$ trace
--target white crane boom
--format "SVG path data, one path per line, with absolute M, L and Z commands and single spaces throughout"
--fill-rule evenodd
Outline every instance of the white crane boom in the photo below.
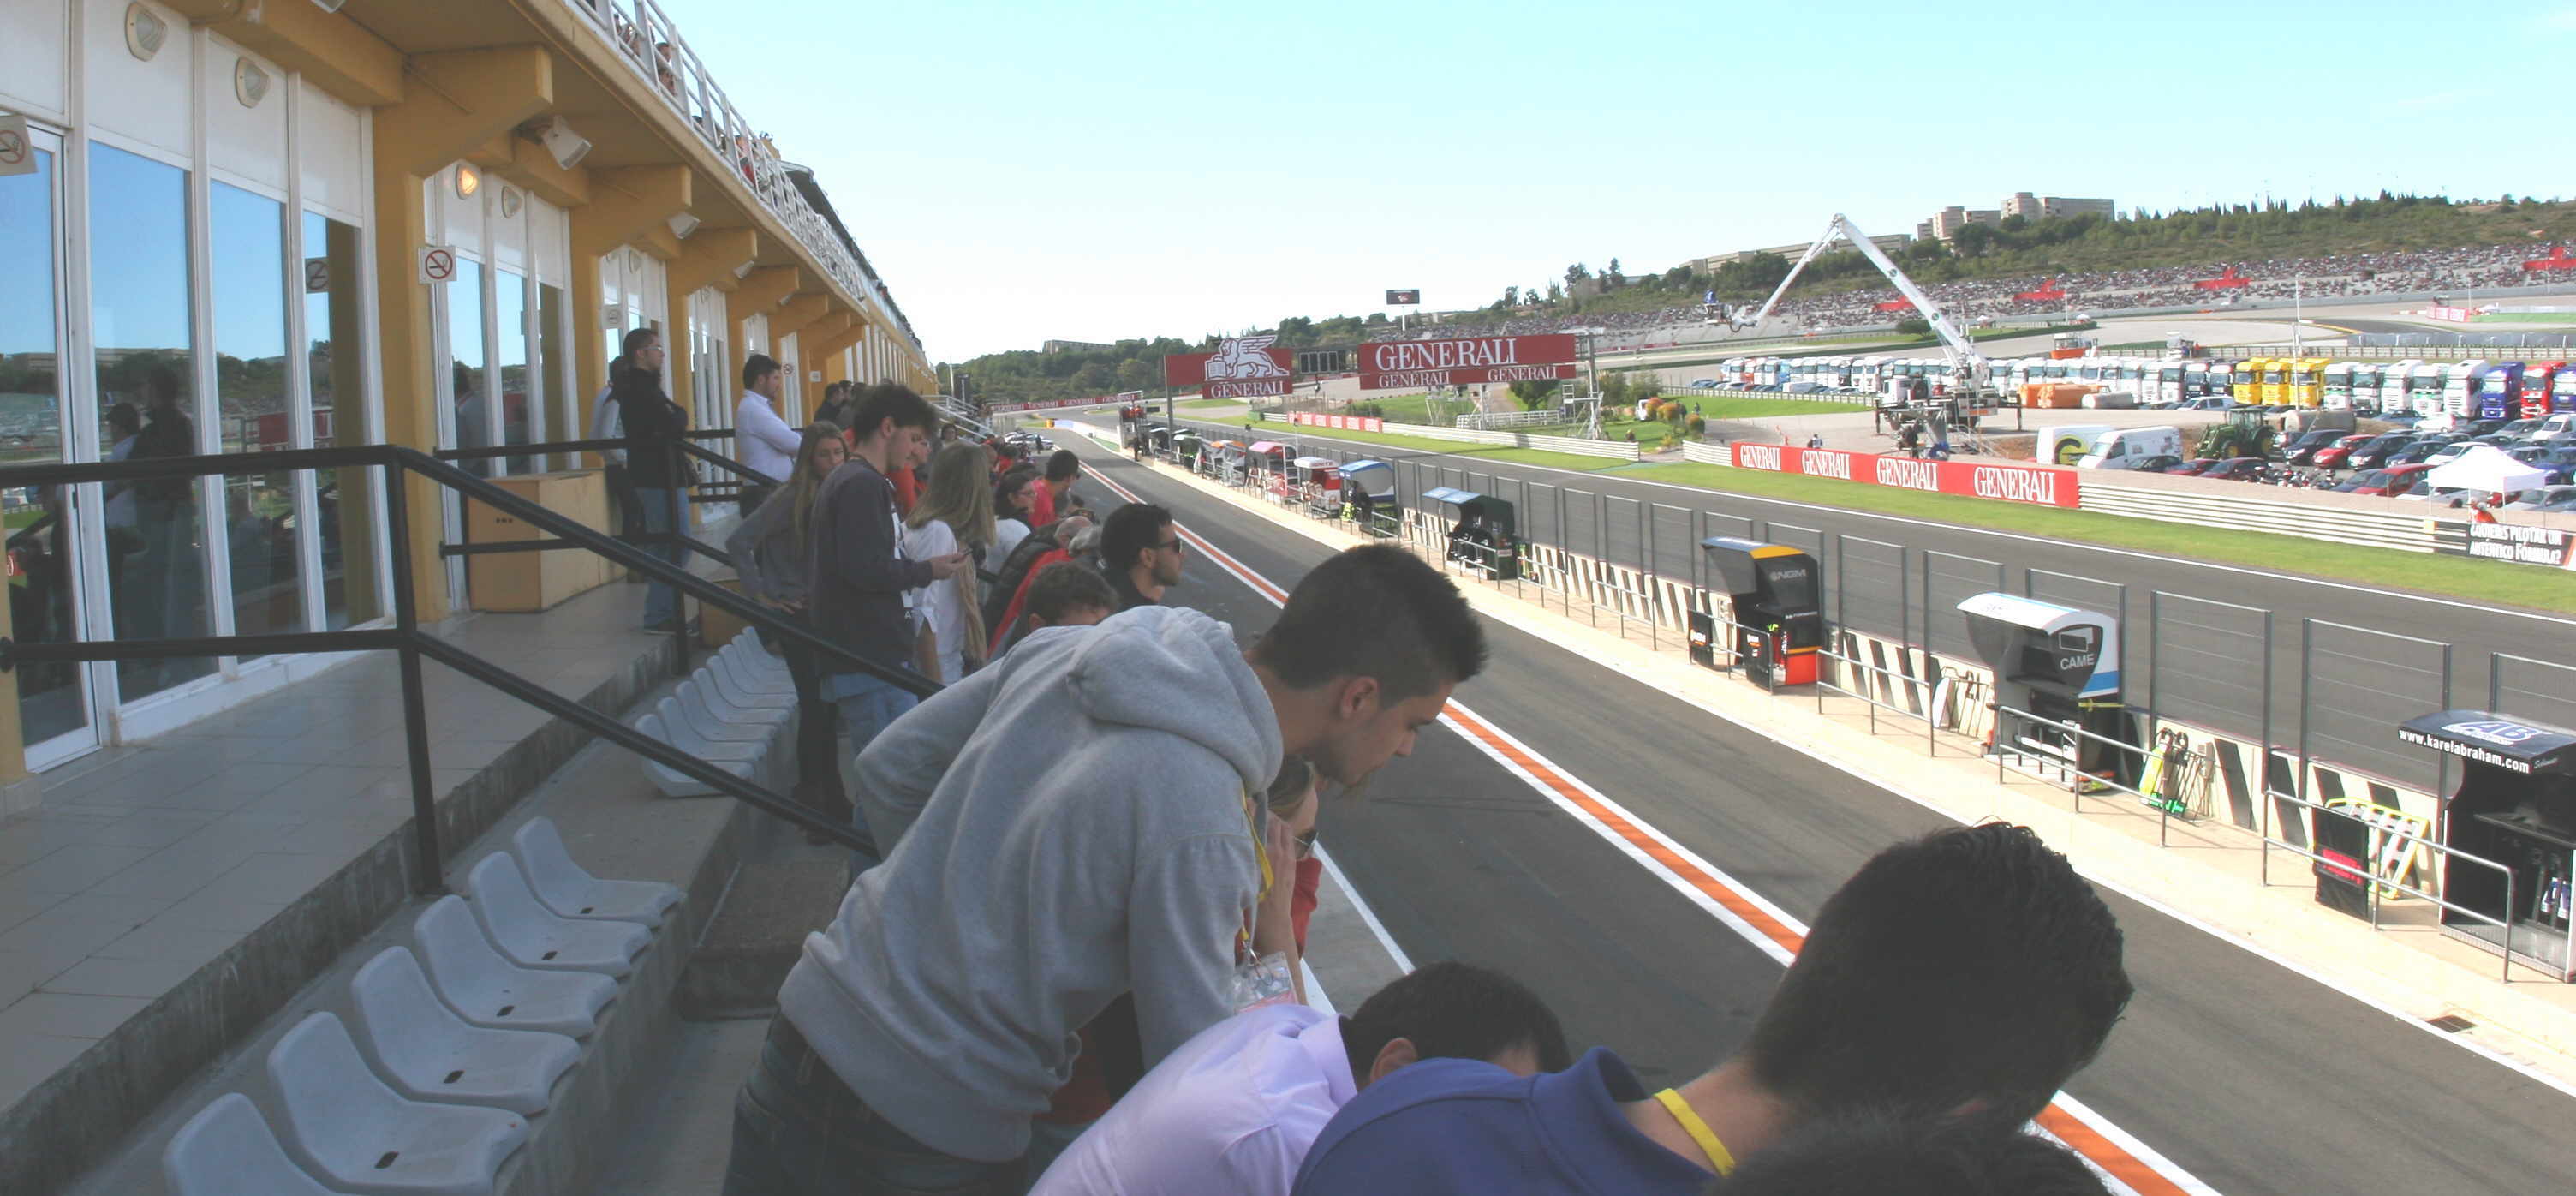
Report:
M 1753 318 L 1750 327 L 1763 322 L 1805 267 L 1827 250 L 1836 240 L 1847 240 L 1913 304 L 1941 340 L 1948 363 L 1967 385 L 1982 389 L 1987 383 L 1990 365 L 1968 337 L 1962 334 L 1928 295 L 1921 291 L 1873 241 L 1841 214 L 1835 214 L 1824 233 L 1804 253 Z

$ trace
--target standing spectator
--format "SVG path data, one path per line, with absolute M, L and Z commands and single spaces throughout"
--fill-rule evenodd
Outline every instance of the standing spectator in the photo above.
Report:
M 1069 492 L 1081 474 L 1080 458 L 1070 450 L 1058 449 L 1045 462 L 1043 481 L 1034 496 L 1035 525 L 1042 525 L 1055 519 L 1060 511 L 1070 510 L 1076 504 Z
M 839 427 L 820 420 L 803 430 L 792 475 L 773 502 L 764 502 L 728 536 L 726 546 L 746 594 L 810 627 L 809 599 L 813 557 L 812 516 L 824 481 L 849 457 Z M 792 641 L 771 640 L 788 666 L 799 700 L 797 797 L 828 817 L 847 822 L 852 813 L 838 776 L 836 708 L 821 697 L 820 680 L 824 666 L 814 651 Z
M 658 351 L 659 333 L 650 328 L 640 328 L 627 332 L 622 339 L 620 357 L 611 363 L 609 383 L 594 397 L 594 408 L 587 435 L 593 440 L 618 440 L 626 437 L 616 397 L 618 379 L 627 369 L 644 368 L 659 370 L 659 356 L 651 366 L 638 365 L 639 355 L 649 346 Z M 619 535 L 630 536 L 643 534 L 644 522 L 627 467 L 628 453 L 623 449 L 602 449 L 599 453 L 604 463 L 605 482 L 617 516 Z
M 822 401 L 815 410 L 813 417 L 816 421 L 832 423 L 846 432 L 850 425 L 850 414 L 847 409 L 851 401 L 852 383 L 844 380 L 826 384 Z
M 1030 578 L 1024 601 L 1028 629 L 1033 632 L 1047 627 L 1096 625 L 1115 613 L 1116 597 L 1099 573 L 1076 562 L 1066 561 L 1050 565 Z
M 824 484 L 813 519 L 814 577 L 809 608 L 818 630 L 888 672 L 911 671 L 917 625 L 911 591 L 951 578 L 965 566 L 964 553 L 912 560 L 903 553 L 901 527 L 883 469 L 908 459 L 934 419 L 930 406 L 912 391 L 891 383 L 870 387 L 854 409 L 862 431 L 853 455 Z M 877 733 L 918 702 L 912 692 L 884 676 L 836 667 L 827 661 L 820 694 L 835 703 L 853 753 L 864 750 Z
M 1810 1120 L 1865 1110 L 1934 1119 L 1972 1109 L 2007 1126 L 2030 1120 L 2099 1051 L 2133 991 L 2122 965 L 2122 935 L 2111 912 L 2065 860 L 2025 827 L 1992 823 L 1941 831 L 1883 850 L 1829 897 L 1740 1054 L 1681 1086 L 1649 1095 L 1618 1056 L 1598 1047 L 1563 1073 L 1524 1080 L 1484 1064 L 1445 1061 L 1407 1070 L 1347 1105 L 1317 1141 L 1298 1177 L 1297 1192 L 1346 1196 L 1578 1191 L 1698 1196 L 1711 1180 Z
M 1161 602 L 1168 587 L 1178 583 L 1181 577 L 1183 543 L 1170 511 L 1156 504 L 1129 503 L 1112 512 L 1104 524 L 1100 548 L 1101 570 L 1119 599 L 1119 611 Z
M 635 443 L 628 457 L 627 470 L 645 537 L 662 537 L 642 545 L 643 550 L 675 566 L 686 567 L 686 549 L 676 538 L 690 526 L 685 487 L 687 475 L 676 444 L 687 429 L 687 414 L 664 394 L 660 381 L 664 350 L 659 334 L 647 330 L 642 344 L 629 354 L 629 367 L 618 372 L 613 397 L 626 437 Z M 646 631 L 683 631 L 677 588 L 663 580 L 649 580 L 644 615 Z
M 1022 467 L 1007 471 L 995 485 L 994 506 L 997 522 L 994 552 L 1005 559 L 1034 528 L 1044 526 L 1053 520 L 1040 520 L 1035 517 L 1036 494 L 1041 485 L 1038 470 Z
M 1326 778 L 1350 785 L 1410 748 L 1417 729 L 1436 720 L 1454 686 L 1483 667 L 1484 633 L 1454 584 L 1401 549 L 1372 545 L 1338 554 L 1305 575 L 1274 626 L 1247 652 L 1224 624 L 1184 608 L 1139 608 L 1086 631 L 1050 630 L 904 717 L 861 754 L 859 800 L 890 851 L 884 864 L 863 873 L 784 983 L 761 1060 L 739 1097 L 726 1191 L 732 1196 L 867 1191 L 1001 1191 L 1016 1183 L 1030 1128 L 1071 1065 L 1070 1036 L 1121 991 L 1135 993 L 1146 1067 L 1236 1011 L 1261 896 L 1294 852 L 1286 828 L 1245 797 L 1275 776 L 1284 753 L 1307 755 Z
M 783 391 L 784 370 L 780 363 L 764 354 L 753 353 L 746 358 L 742 371 L 744 392 L 738 403 L 735 433 L 743 466 L 751 470 L 784 481 L 792 474 L 794 455 L 799 449 L 799 434 L 780 417 L 774 406 Z M 741 514 L 748 518 L 775 489 L 772 485 L 743 480 L 739 500 Z
M 1811 434 L 1806 443 L 1806 447 L 1810 449 L 1821 449 L 1825 447 L 1824 439 L 1820 432 Z
M 1068 1150 L 1033 1189 L 1035 1196 L 1286 1196 L 1306 1150 L 1339 1108 L 1375 1082 L 1418 1060 L 1453 1058 L 1484 1061 L 1521 1077 L 1569 1065 L 1559 1020 L 1533 992 L 1505 975 L 1460 963 L 1442 962 L 1422 967 L 1386 985 L 1347 1017 L 1335 1017 L 1295 1003 L 1253 1008 L 1207 1029 L 1173 1052 Z
M 993 523 L 984 449 L 961 441 L 943 449 L 932 465 L 930 490 L 907 517 L 903 553 L 911 559 L 927 560 L 962 551 L 970 554 L 992 543 Z M 941 684 L 955 684 L 989 656 L 975 569 L 965 568 L 948 580 L 933 583 L 918 596 L 925 647 L 921 660 L 924 671 Z

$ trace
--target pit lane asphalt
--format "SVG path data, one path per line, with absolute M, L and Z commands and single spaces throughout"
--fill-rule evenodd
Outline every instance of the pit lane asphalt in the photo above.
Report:
M 2302 616 L 2318 619 L 2307 673 L 2312 757 L 2422 790 L 2435 787 L 2441 767 L 2433 754 L 2395 742 L 2396 723 L 2438 709 L 2487 705 L 2491 653 L 2576 664 L 2576 619 L 2412 594 L 2397 588 L 2340 583 L 2012 533 L 1621 478 L 1617 472 L 1580 474 L 1313 435 L 1265 425 L 1250 437 L 1310 445 L 1322 455 L 1397 462 L 1402 501 L 1418 508 L 1422 489 L 1443 485 L 1503 496 L 1518 507 L 1521 536 L 1678 579 L 1708 577 L 1696 545 L 1708 535 L 1748 536 L 1788 544 L 1821 557 L 1827 620 L 1865 633 L 1908 640 L 1947 657 L 1973 658 L 1959 600 L 1994 588 L 2115 614 L 2125 592 L 2123 646 L 2125 699 L 2253 743 L 2263 738 L 2262 610 L 2271 610 L 2270 742 L 2285 758 L 2297 756 L 2302 704 Z M 2576 675 L 2508 663 L 2503 708 L 2530 719 L 2576 726 Z M 1183 420 L 1212 436 L 1245 439 L 1242 426 Z M 2149 633 L 2150 593 L 2169 595 L 2154 607 L 2162 631 Z M 2450 698 L 2443 698 L 2444 643 L 2450 645 Z
M 2127 964 L 2139 993 L 2099 1061 L 2068 1086 L 2072 1095 L 2225 1193 L 2485 1193 L 2559 1191 L 2576 1168 L 2575 1100 L 2144 906 L 2106 893 L 2127 935 Z M 1447 728 L 1435 727 L 1357 795 L 1327 805 L 1322 834 L 1348 877 L 1416 964 L 1452 957 L 1501 968 L 1529 983 L 1558 1010 L 1577 1049 L 1598 1043 L 1616 1048 L 1653 1088 L 1686 1078 L 1738 1046 L 1779 976 L 1778 966 Z M 1867 857 L 1890 843 L 1946 825 L 1939 816 L 1534 637 L 1488 621 L 1493 663 L 1457 694 L 1488 720 L 1803 920 Z M 1285 589 L 1330 551 L 1074 437 L 1065 437 L 1103 477 L 1175 510 L 1183 525 Z M 1271 604 L 1193 550 L 1169 600 L 1229 621 L 1246 644 L 1276 617 Z M 1093 480 L 1084 492 L 1103 511 L 1118 500 Z M 1334 994 L 1346 1008 L 1366 994 Z

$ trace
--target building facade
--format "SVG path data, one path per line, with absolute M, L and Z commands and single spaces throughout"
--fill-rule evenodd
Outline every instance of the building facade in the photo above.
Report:
M 801 416 L 829 380 L 887 380 L 936 389 L 923 347 L 845 231 L 817 211 L 657 9 L 629 0 L 353 0 L 330 9 L 304 0 L 14 0 L 0 11 L 0 267 L 0 464 L 107 461 L 139 455 L 248 454 L 374 442 L 426 448 L 498 446 L 580 438 L 627 329 L 658 328 L 668 345 L 666 387 L 701 427 L 729 427 L 742 356 L 757 350 L 791 363 L 790 416 Z M 234 635 L 365 626 L 389 616 L 393 553 L 409 554 L 419 612 L 433 618 L 465 607 L 461 571 L 438 551 L 459 514 L 414 519 L 410 543 L 388 543 L 384 485 L 374 470 L 260 470 L 255 467 L 198 482 L 7 490 L 13 635 L 24 641 Z M 108 743 L 169 729 L 334 663 L 324 656 L 284 655 L 21 669 L 18 675 L 19 766 L 38 771 Z M 475 465 L 486 476 L 581 468 L 576 455 L 529 452 Z M 23 153 L 5 153 L 23 119 Z

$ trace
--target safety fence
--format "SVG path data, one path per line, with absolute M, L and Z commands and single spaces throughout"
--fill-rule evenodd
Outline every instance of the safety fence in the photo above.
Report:
M 2430 553 L 2436 549 L 2425 513 L 2388 513 L 2345 509 L 2313 503 L 2199 494 L 2184 490 L 2110 485 L 2088 481 L 2079 492 L 2079 509 L 2121 516 L 2201 526 L 2272 532 L 2331 542 Z
M 2423 825 L 2391 822 L 2345 804 L 2310 801 L 2297 795 L 2272 791 L 2270 804 L 2285 813 L 2283 826 L 2262 828 L 2260 880 L 2270 886 L 2269 856 L 2275 851 L 2286 851 L 2311 862 L 2310 879 L 2323 893 L 2336 883 L 2357 891 L 2373 929 L 2381 929 L 2383 900 L 2392 897 L 2411 898 L 2494 931 L 2491 942 L 2481 930 L 2470 937 L 2499 954 L 2500 977 L 2510 983 L 2514 963 L 2522 962 L 2554 980 L 2567 980 L 2564 967 L 2555 973 L 2534 963 L 2529 955 L 2518 956 L 2513 920 L 2448 900 L 2440 891 L 2452 865 L 2461 865 L 2501 875 L 2505 911 L 2517 909 L 2517 878 L 2510 866 L 2447 846 L 2426 834 Z M 2367 845 L 2359 855 L 2316 846 L 2332 836 L 2319 834 L 2322 824 L 2332 820 L 2347 821 Z M 2275 832 L 2294 825 L 2303 833 L 2301 841 L 2292 841 Z M 2542 931 L 2526 926 L 2519 933 L 2536 939 Z
M 1734 464 L 1731 446 L 1723 443 L 1713 443 L 1696 440 L 1686 440 L 1682 446 L 1683 457 L 1688 462 L 1726 466 L 1730 467 Z
M 1551 426 L 1567 422 L 1567 417 L 1556 411 L 1543 409 L 1505 412 L 1481 412 L 1458 415 L 1453 422 L 1453 426 L 1460 429 L 1491 430 Z

